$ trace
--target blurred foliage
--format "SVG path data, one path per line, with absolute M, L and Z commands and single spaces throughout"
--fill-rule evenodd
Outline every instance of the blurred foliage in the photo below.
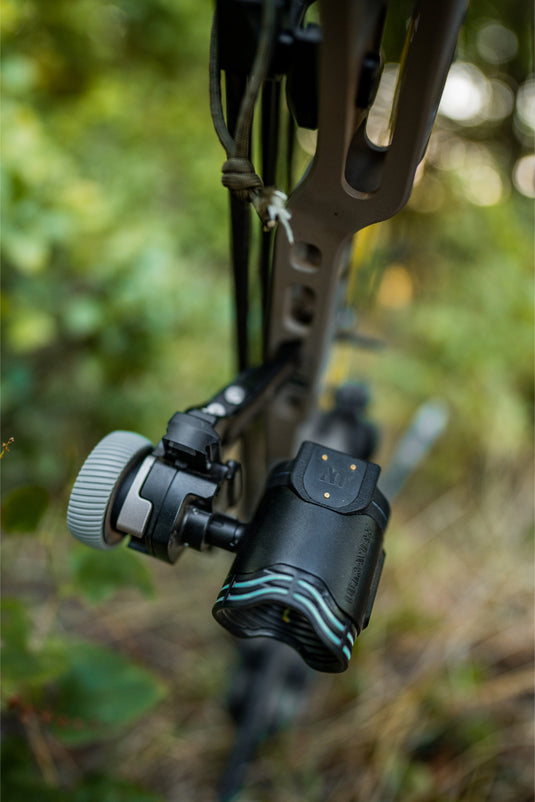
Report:
M 442 480 L 449 484 L 465 480 L 477 487 L 483 463 L 510 469 L 529 456 L 532 431 L 533 296 L 532 291 L 532 254 L 525 200 L 506 198 L 496 205 L 474 209 L 451 187 L 437 215 L 431 221 L 409 208 L 383 234 L 375 258 L 383 259 L 383 275 L 377 287 L 376 325 L 390 346 L 371 368 L 378 401 L 394 425 L 403 428 L 418 405 L 429 398 L 440 398 L 449 408 L 450 420 L 447 438 L 440 444 Z M 401 304 L 396 286 L 389 288 L 391 276 L 401 270 L 412 298 Z M 416 197 L 427 191 L 425 174 L 415 191 Z M 356 371 L 358 361 L 353 355 Z
M 136 783 L 147 774 L 158 789 L 185 787 L 183 799 L 204 801 L 231 737 L 205 699 L 222 691 L 226 642 L 207 624 L 206 587 L 218 584 L 221 564 L 181 574 L 182 593 L 177 595 L 171 578 L 157 580 L 174 599 L 144 618 L 134 600 L 153 595 L 155 567 L 125 548 L 97 554 L 71 543 L 64 523 L 67 490 L 88 448 L 113 428 L 131 428 L 156 440 L 172 412 L 206 398 L 232 374 L 231 304 L 226 254 L 226 199 L 218 177 L 223 155 L 208 118 L 207 67 L 212 5 L 190 0 L 4 0 L 2 20 L 2 216 L 3 439 L 15 438 L 3 455 L 4 603 L 3 614 L 4 797 L 76 802 L 152 802 L 159 798 Z M 389 346 L 380 356 L 339 347 L 334 358 L 354 377 L 368 376 L 374 388 L 374 417 L 388 423 L 383 458 L 419 404 L 430 397 L 445 399 L 451 414 L 449 432 L 406 494 L 407 531 L 399 524 L 390 542 L 383 601 L 358 656 L 359 669 L 320 687 L 326 710 L 312 710 L 312 729 L 275 743 L 260 762 L 259 798 L 263 798 L 262 771 L 278 778 L 278 800 L 329 799 L 353 802 L 357 775 L 362 798 L 431 802 L 455 799 L 528 800 L 521 746 L 526 733 L 514 699 L 526 699 L 523 673 L 527 585 L 532 411 L 533 322 L 531 205 L 513 186 L 514 164 L 532 150 L 532 135 L 513 105 L 507 114 L 459 122 L 442 116 L 407 209 L 372 235 L 376 246 L 360 258 L 355 292 L 361 330 L 387 339 Z M 531 70 L 529 4 L 473 0 L 457 54 L 516 97 Z M 480 43 L 484 26 L 497 21 L 518 43 L 507 59 L 490 58 Z M 386 59 L 395 59 L 403 29 L 391 28 Z M 164 690 L 169 672 L 182 678 L 173 696 Z M 511 666 L 516 685 L 499 684 Z M 492 707 L 492 698 L 505 699 L 503 712 Z
M 82 640 L 58 625 L 58 610 L 85 603 L 88 608 L 104 603 L 123 588 L 152 595 L 152 582 L 146 566 L 137 555 L 120 548 L 103 564 L 101 553 L 95 554 L 81 546 L 71 551 L 68 562 L 57 550 L 55 539 L 50 537 L 48 528 L 41 528 L 41 535 L 32 539 L 32 579 L 36 580 L 36 551 L 41 547 L 46 555 L 46 581 L 54 583 L 37 606 L 19 579 L 11 586 L 12 596 L 4 596 L 1 613 L 2 645 L 2 704 L 4 723 L 2 788 L 3 798 L 16 800 L 23 792 L 40 799 L 57 798 L 72 802 L 93 799 L 93 794 L 99 792 L 99 798 L 129 802 L 153 802 L 158 797 L 117 777 L 115 771 L 97 776 L 90 772 L 59 780 L 49 742 L 73 750 L 99 743 L 112 743 L 156 706 L 166 694 L 165 684 L 136 660 L 109 647 Z
M 126 548 L 126 543 L 110 552 L 94 551 L 83 546 L 77 547 L 72 551 L 70 569 L 72 576 L 72 594 L 80 594 L 91 603 L 98 603 L 108 600 L 120 589 L 134 586 L 147 597 L 153 597 L 154 591 L 150 574 L 145 560 L 140 560 L 136 554 Z
M 97 799 L 101 802 L 162 802 L 162 797 L 125 780 L 114 779 L 106 775 L 92 774 L 86 777 L 82 784 L 74 788 L 59 788 L 45 784 L 39 771 L 35 765 L 32 754 L 27 744 L 22 738 L 14 736 L 6 739 L 2 753 L 3 798 L 14 802 L 23 795 L 29 799 L 37 799 L 41 802 L 93 802 Z
M 17 488 L 9 494 L 2 505 L 1 516 L 2 528 L 5 533 L 11 532 L 30 533 L 35 531 L 49 503 L 49 495 L 46 489 L 40 486 L 25 485 Z
M 226 200 L 214 168 L 222 157 L 206 117 L 206 64 L 211 12 L 208 4 L 165 2 L 86 2 L 16 3 L 7 1 L 3 13 L 3 230 L 4 430 L 16 438 L 5 487 L 33 480 L 56 489 L 68 481 L 79 451 L 118 423 L 159 435 L 158 429 L 176 408 L 202 399 L 230 370 L 227 276 L 224 269 Z
M 12 707 L 22 706 L 30 716 L 37 705 L 45 705 L 52 697 L 54 713 L 48 715 L 54 737 L 68 744 L 79 745 L 112 736 L 147 712 L 163 695 L 162 688 L 150 674 L 111 650 L 94 644 L 62 639 L 45 641 L 36 648 L 30 642 L 32 627 L 23 604 L 16 600 L 5 600 L 2 610 L 2 626 L 6 645 L 3 654 L 3 690 Z

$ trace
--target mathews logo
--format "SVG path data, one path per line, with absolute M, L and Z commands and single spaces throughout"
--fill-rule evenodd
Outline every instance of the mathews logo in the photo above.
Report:
M 346 477 L 343 472 L 336 469 L 330 466 L 326 465 L 320 475 L 319 478 L 320 481 L 332 486 L 336 486 L 341 488 L 345 486 L 346 481 Z

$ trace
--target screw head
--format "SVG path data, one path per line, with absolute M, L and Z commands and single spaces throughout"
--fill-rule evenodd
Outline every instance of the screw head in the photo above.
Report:
M 243 402 L 246 394 L 244 388 L 239 385 L 230 385 L 224 392 L 224 397 L 227 402 L 233 405 L 238 405 Z
M 224 417 L 226 413 L 225 407 L 221 404 L 217 402 L 213 402 L 203 409 L 204 412 L 220 417 Z

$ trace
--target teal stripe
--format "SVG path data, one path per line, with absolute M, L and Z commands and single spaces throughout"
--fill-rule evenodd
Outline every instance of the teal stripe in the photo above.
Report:
M 313 603 L 301 594 L 296 593 L 294 597 L 302 602 L 310 611 L 317 624 L 331 642 L 333 642 L 339 649 L 341 645 L 341 641 L 329 628 L 319 614 Z
M 267 576 L 258 577 L 254 579 L 241 581 L 237 581 L 233 583 L 233 587 L 246 587 L 261 584 L 265 586 L 265 582 L 269 581 L 278 580 L 291 581 L 291 576 L 284 574 L 271 574 Z
M 248 593 L 238 594 L 231 594 L 227 597 L 227 601 L 239 601 L 249 599 L 257 598 L 265 595 L 274 593 L 285 596 L 289 595 L 287 589 L 277 588 L 262 588 Z
M 381 507 L 374 501 L 372 499 L 372 505 L 378 509 L 381 514 L 384 518 L 387 523 L 388 521 L 388 517 Z
M 341 631 L 345 631 L 345 625 L 340 622 L 332 612 L 318 590 L 308 582 L 304 580 L 299 580 L 298 584 L 306 588 L 315 598 L 326 616 L 337 629 Z

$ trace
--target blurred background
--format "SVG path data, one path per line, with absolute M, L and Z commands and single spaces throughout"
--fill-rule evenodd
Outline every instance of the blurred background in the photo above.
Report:
M 65 524 L 66 503 L 76 472 L 91 447 L 112 429 L 133 429 L 157 442 L 172 412 L 203 400 L 233 376 L 232 307 L 227 255 L 227 196 L 220 184 L 221 150 L 209 118 L 207 63 L 212 4 L 182 0 L 4 0 L 2 20 L 3 498 L 3 800 L 138 802 L 210 801 L 233 735 L 223 702 L 234 659 L 233 645 L 209 613 L 230 562 L 226 556 L 186 554 L 174 569 L 125 550 L 100 555 L 73 543 Z M 328 379 L 366 379 L 373 395 L 371 414 L 384 432 L 377 461 L 384 466 L 417 408 L 432 397 L 449 409 L 448 430 L 398 499 L 387 535 L 387 561 L 371 625 L 360 639 L 349 670 L 344 675 L 318 677 L 302 720 L 263 746 L 242 799 L 277 801 L 527 802 L 533 799 L 533 597 L 533 431 L 533 231 L 535 95 L 531 3 L 475 0 L 470 7 L 433 136 L 406 210 L 360 236 L 352 253 L 360 268 L 350 290 L 362 333 L 386 340 L 380 352 L 337 346 Z M 373 112 L 374 138 L 380 144 L 395 79 L 401 31 L 389 32 L 381 91 Z M 313 145 L 302 133 L 303 161 Z

